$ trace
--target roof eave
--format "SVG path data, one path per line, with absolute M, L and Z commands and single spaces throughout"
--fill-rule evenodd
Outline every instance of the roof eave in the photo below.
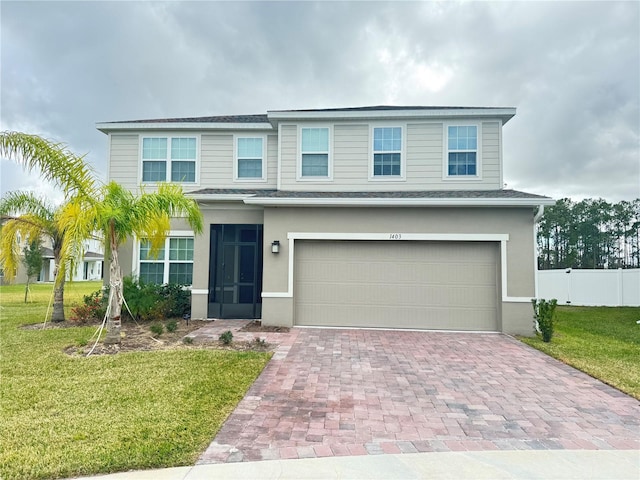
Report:
M 96 123 L 97 130 L 107 134 L 112 132 L 125 131 L 154 130 L 252 130 L 273 130 L 274 128 L 271 123 L 245 123 L 237 122 L 233 123 L 217 122 L 147 122 L 143 123 L 113 122 L 105 122 L 101 123 Z
M 244 203 L 267 206 L 290 206 L 345 207 L 423 207 L 427 206 L 442 207 L 485 207 L 489 206 L 504 207 L 537 207 L 541 205 L 548 206 L 554 205 L 556 201 L 550 198 L 427 198 L 275 198 L 251 196 L 244 199 Z
M 254 194 L 195 194 L 191 194 L 187 193 L 188 197 L 197 201 L 227 201 L 231 202 L 233 201 L 240 202 L 255 196 Z
M 305 120 L 373 120 L 377 119 L 388 120 L 443 118 L 465 118 L 469 117 L 480 118 L 500 118 L 504 124 L 516 114 L 516 108 L 508 107 L 504 108 L 456 108 L 426 110 L 424 109 L 355 111 L 351 110 L 339 111 L 267 111 L 268 118 L 274 126 L 280 121 Z

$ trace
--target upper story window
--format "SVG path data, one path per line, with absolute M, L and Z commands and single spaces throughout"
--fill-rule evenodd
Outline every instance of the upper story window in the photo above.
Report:
M 403 175 L 402 144 L 402 127 L 373 127 L 373 177 L 399 177 Z
M 196 137 L 143 137 L 142 142 L 142 182 L 179 182 L 194 183 L 196 179 L 197 141 Z
M 157 256 L 150 255 L 150 243 L 146 240 L 140 240 L 139 257 L 139 276 L 140 280 L 146 283 L 154 283 L 158 284 L 173 283 L 188 285 L 192 285 L 194 240 L 192 237 L 172 237 L 165 240 L 165 244 L 159 252 Z M 166 253 L 167 249 L 169 253 L 167 257 Z
M 478 127 L 475 125 L 451 125 L 447 127 L 447 176 L 478 176 Z
M 318 128 L 301 128 L 301 164 L 300 169 L 301 177 L 329 177 L 329 128 L 323 127 Z
M 236 152 L 235 179 L 245 181 L 266 180 L 265 172 L 266 173 L 264 158 L 265 158 L 264 149 L 265 141 L 264 137 L 236 137 Z

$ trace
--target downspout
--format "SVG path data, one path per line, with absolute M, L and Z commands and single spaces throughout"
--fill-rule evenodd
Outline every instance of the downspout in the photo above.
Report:
M 537 225 L 542 217 L 544 213 L 544 205 L 539 205 L 537 212 L 534 216 L 533 240 L 534 258 L 534 297 L 538 300 L 538 290 L 539 286 L 538 281 L 538 273 L 537 240 Z

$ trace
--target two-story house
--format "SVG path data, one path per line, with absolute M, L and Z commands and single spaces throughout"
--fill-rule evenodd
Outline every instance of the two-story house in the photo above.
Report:
M 159 182 L 179 182 L 200 205 L 205 219 L 205 234 L 195 236 L 180 219 L 175 220 L 164 250 L 158 258 L 149 257 L 145 239 L 132 240 L 121 254 L 124 271 L 148 281 L 191 283 L 193 318 L 261 318 L 264 325 L 404 328 L 485 331 L 532 334 L 531 298 L 536 295 L 534 221 L 553 199 L 503 188 L 502 128 L 515 114 L 515 108 L 407 107 L 380 106 L 357 108 L 271 111 L 265 114 L 166 119 L 98 123 L 97 128 L 109 136 L 109 178 L 136 192 L 153 189 Z

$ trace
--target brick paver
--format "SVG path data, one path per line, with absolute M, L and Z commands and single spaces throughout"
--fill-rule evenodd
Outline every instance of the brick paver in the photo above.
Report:
M 258 336 L 279 344 L 272 360 L 225 423 L 198 463 L 215 463 L 293 458 L 421 452 L 540 449 L 640 449 L 640 402 L 505 335 L 426 332 L 293 328 L 290 333 L 267 333 Z M 216 328 L 228 328 L 217 321 Z

